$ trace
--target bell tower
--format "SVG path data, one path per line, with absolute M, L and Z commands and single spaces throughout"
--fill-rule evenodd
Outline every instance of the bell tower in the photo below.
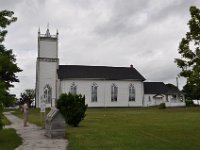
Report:
M 41 34 L 39 28 L 38 35 L 38 55 L 36 65 L 36 107 L 40 107 L 42 101 L 46 104 L 46 107 L 54 107 L 57 96 L 57 71 L 59 63 L 58 54 L 58 30 L 56 34 L 57 35 L 51 35 L 49 29 L 48 27 L 45 34 Z

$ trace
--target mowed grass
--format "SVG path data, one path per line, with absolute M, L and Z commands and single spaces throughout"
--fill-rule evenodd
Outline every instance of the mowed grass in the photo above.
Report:
M 4 120 L 2 120 L 4 125 L 10 125 L 12 123 L 3 115 L 2 119 Z
M 192 108 L 174 108 L 161 110 L 157 108 L 88 108 L 85 119 L 81 122 L 78 128 L 71 127 L 67 125 L 66 130 L 67 138 L 69 141 L 68 150 L 79 150 L 77 149 L 86 150 L 199 150 L 200 148 L 200 107 L 196 107 Z M 38 109 L 30 109 L 29 121 L 38 125 L 42 126 L 41 121 L 41 115 Z M 22 113 L 18 111 L 14 113 L 22 117 Z
M 0 130 L 0 150 L 13 150 L 17 147 L 22 144 L 22 139 L 17 135 L 15 130 L 10 128 L 8 129 L 6 129 Z
M 10 129 L 6 129 L 0 130 L 0 150 L 13 150 L 17 147 L 22 144 L 22 139 L 16 134 L 16 130 L 14 129 L 8 128 Z M 10 125 L 11 123 L 4 115 L 3 117 L 3 121 L 4 125 Z
M 44 120 L 45 116 L 50 110 L 51 109 L 46 109 L 46 112 L 44 113 L 40 113 L 40 109 L 30 108 L 32 109 L 29 109 L 28 123 L 29 122 L 35 124 L 42 127 L 43 125 L 44 127 Z M 18 109 L 16 110 L 11 114 L 13 114 L 19 117 L 19 118 L 23 118 L 23 113 Z
M 86 118 L 81 123 L 79 128 L 75 128 L 68 126 L 67 129 L 67 136 L 69 140 L 69 150 L 75 150 L 79 149 L 84 150 L 189 150 L 200 150 L 200 108 L 181 108 L 160 110 L 157 108 L 107 108 L 105 109 L 88 109 Z

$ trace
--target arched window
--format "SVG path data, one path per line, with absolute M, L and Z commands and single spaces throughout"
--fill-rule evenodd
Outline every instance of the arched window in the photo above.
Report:
M 77 87 L 74 82 L 73 82 L 70 87 L 70 93 L 75 95 L 76 93 L 77 95 Z
M 129 89 L 129 101 L 135 101 L 135 89 L 133 85 L 134 84 L 130 84 Z
M 52 99 L 52 89 L 50 85 L 48 83 L 44 88 L 44 99 L 47 104 L 51 103 Z
M 93 102 L 97 102 L 97 89 L 98 87 L 96 83 L 93 83 L 91 87 L 91 101 Z
M 118 87 L 114 84 L 112 84 L 111 89 L 111 102 L 116 102 L 117 100 L 118 91 Z

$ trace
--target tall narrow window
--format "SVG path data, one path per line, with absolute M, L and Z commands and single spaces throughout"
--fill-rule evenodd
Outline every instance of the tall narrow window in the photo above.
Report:
M 47 104 L 51 103 L 52 97 L 52 89 L 50 85 L 48 83 L 44 88 L 44 99 Z
M 71 84 L 70 91 L 70 93 L 75 95 L 76 93 L 77 95 L 77 87 L 74 82 Z
M 118 89 L 118 88 L 114 83 L 111 87 L 111 100 L 112 102 L 116 102 L 117 101 Z
M 97 87 L 98 87 L 96 83 L 93 83 L 92 87 L 91 85 L 91 101 L 93 102 L 97 102 Z
M 135 101 L 135 89 L 133 85 L 131 84 L 130 83 L 129 90 L 129 101 Z

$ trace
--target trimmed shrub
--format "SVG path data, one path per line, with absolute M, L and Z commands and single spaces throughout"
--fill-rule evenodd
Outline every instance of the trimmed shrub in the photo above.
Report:
M 72 126 L 77 127 L 81 120 L 83 120 L 85 116 L 85 113 L 87 109 L 87 105 L 85 105 L 85 96 L 68 93 L 64 93 L 66 94 L 61 94 L 57 102 L 57 107 L 60 111 L 64 117 L 67 124 L 72 125 Z
M 193 102 L 192 100 L 185 100 L 186 106 L 189 107 L 196 106 Z
M 166 107 L 165 103 L 161 103 L 159 106 L 159 109 L 165 109 Z

